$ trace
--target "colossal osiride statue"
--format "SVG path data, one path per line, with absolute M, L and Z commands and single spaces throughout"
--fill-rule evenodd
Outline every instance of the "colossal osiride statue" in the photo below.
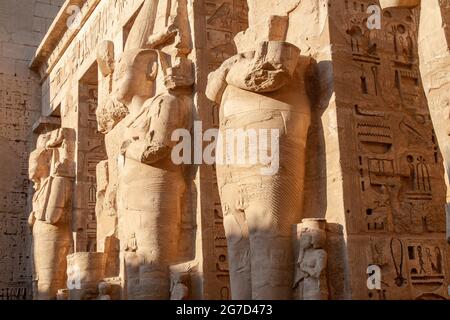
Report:
M 133 49 L 123 53 L 114 77 L 117 87 L 116 98 L 129 109 L 130 113 L 124 120 L 125 127 L 119 163 L 119 179 L 117 196 L 120 236 L 125 266 L 125 287 L 128 299 L 170 299 L 170 277 L 169 266 L 178 262 L 178 242 L 181 229 L 182 197 L 185 190 L 185 183 L 182 166 L 174 164 L 171 158 L 172 148 L 178 143 L 170 139 L 176 129 L 190 130 L 192 105 L 191 96 L 191 87 L 193 83 L 193 69 L 190 61 L 183 58 L 175 58 L 160 51 L 148 49 Z
M 97 167 L 97 178 L 99 182 L 97 213 L 100 243 L 112 238 L 120 241 L 120 275 L 123 299 L 170 299 L 170 275 L 168 265 L 181 262 L 177 259 L 182 207 L 181 202 L 185 187 L 182 167 L 170 162 L 171 149 L 177 142 L 171 142 L 171 135 L 175 129 L 189 130 L 191 121 L 193 72 L 192 63 L 186 58 L 191 46 L 186 0 L 145 0 L 132 27 L 122 54 L 116 58 L 113 42 L 106 40 L 98 47 L 97 60 L 104 81 L 97 116 L 100 131 L 104 133 L 108 159 Z M 107 252 L 111 246 L 105 245 L 104 250 L 108 259 L 114 260 L 113 254 Z M 108 276 L 118 276 L 108 270 Z
M 226 150 L 226 157 L 217 158 L 217 169 L 219 188 L 224 215 L 224 225 L 228 244 L 232 299 L 292 299 L 293 268 L 294 264 L 291 227 L 300 221 L 303 199 L 303 189 L 305 170 L 305 147 L 310 121 L 310 106 L 300 71 L 300 50 L 295 46 L 280 39 L 285 33 L 282 29 L 287 26 L 287 17 L 270 17 L 268 24 L 274 27 L 266 39 L 254 44 L 254 50 L 241 53 L 229 59 L 216 71 L 210 74 L 206 93 L 208 98 L 221 105 L 218 150 Z M 231 161 L 235 156 L 229 154 L 230 147 L 236 144 L 228 138 L 237 130 L 243 130 L 248 136 L 242 142 L 246 148 L 240 155 L 244 154 L 245 161 Z M 254 161 L 255 154 L 259 157 L 259 161 Z
M 72 171 L 71 159 L 68 149 L 70 129 L 63 128 L 40 136 L 37 143 L 37 148 L 30 154 L 29 169 L 29 179 L 34 182 L 35 193 L 33 197 L 33 210 L 29 217 L 29 221 L 33 236 L 33 255 L 35 282 L 34 295 L 35 299 L 43 300 L 56 299 L 58 290 L 66 287 L 66 271 L 67 265 L 66 258 L 73 248 L 70 223 L 71 201 L 74 181 Z

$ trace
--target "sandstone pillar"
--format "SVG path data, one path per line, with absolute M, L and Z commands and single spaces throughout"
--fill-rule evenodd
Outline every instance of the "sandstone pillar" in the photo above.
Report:
M 418 49 L 419 11 L 408 8 L 379 10 L 380 2 L 366 1 L 318 1 L 290 1 L 279 3 L 249 4 L 253 23 L 257 24 L 259 17 L 270 14 L 287 15 L 289 23 L 285 40 L 300 48 L 302 55 L 311 57 L 310 79 L 305 80 L 312 102 L 312 120 L 308 138 L 304 209 L 298 214 L 303 218 L 326 218 L 332 231 L 329 237 L 331 241 L 330 260 L 334 261 L 328 282 L 330 299 L 409 299 L 429 297 L 442 298 L 446 293 L 448 276 L 440 266 L 447 259 L 448 247 L 445 241 L 445 194 L 444 169 L 421 80 Z M 378 289 L 367 288 L 367 268 L 370 264 L 381 267 L 382 282 Z M 437 280 L 433 285 L 427 283 L 428 276 Z M 380 26 L 376 25 L 376 17 L 380 18 Z M 259 30 L 264 30 L 264 24 L 260 24 Z
M 447 191 L 447 238 L 450 242 L 450 211 L 449 207 L 450 197 L 449 179 L 450 161 L 450 142 L 449 138 L 450 128 L 450 118 L 449 111 L 450 100 L 449 87 L 450 83 L 448 75 L 450 70 L 450 52 L 449 48 L 450 44 L 450 30 L 448 24 L 450 21 L 450 1 L 427 0 L 421 2 L 421 14 L 419 32 L 419 43 L 420 65 L 425 92 L 427 96 L 433 122 L 439 144 L 444 157 L 446 173 Z

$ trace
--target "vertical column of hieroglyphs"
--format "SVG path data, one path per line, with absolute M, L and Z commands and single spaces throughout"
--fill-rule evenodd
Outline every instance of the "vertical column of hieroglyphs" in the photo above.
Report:
M 349 258 L 353 298 L 368 299 L 407 299 L 427 297 L 437 298 L 446 297 L 447 291 L 446 258 L 448 247 L 445 241 L 445 190 L 443 166 L 420 77 L 417 40 L 419 12 L 411 9 L 367 9 L 375 2 L 346 0 L 330 3 L 331 39 L 335 49 L 333 56 L 337 105 L 337 117 L 341 143 L 340 148 L 345 192 L 344 196 Z M 381 268 L 381 287 L 367 288 L 367 268 L 371 264 Z M 377 26 L 371 15 L 381 13 L 381 26 Z
M 94 83 L 86 83 L 80 82 L 79 91 L 79 124 L 78 128 L 79 132 L 78 139 L 79 139 L 78 148 L 78 187 L 81 199 L 81 206 L 85 212 L 82 214 L 85 219 L 84 224 L 85 228 L 84 235 L 85 241 L 84 246 L 81 251 L 96 252 L 97 225 L 95 208 L 96 204 L 97 187 L 96 170 L 97 164 L 106 158 L 106 154 L 103 135 L 97 131 L 96 111 L 98 103 L 98 85 Z M 96 71 L 92 73 L 93 79 L 97 80 L 96 64 L 94 66 Z
M 236 54 L 236 48 L 233 40 L 235 35 L 239 32 L 248 28 L 248 9 L 246 0 L 205 0 L 205 4 L 207 37 L 206 43 L 208 66 L 208 70 L 206 74 L 215 70 L 227 59 Z M 212 261 L 210 263 L 206 262 L 207 268 L 215 274 L 215 284 L 217 292 L 213 294 L 209 292 L 214 298 L 229 299 L 230 295 L 227 255 L 227 247 L 225 233 L 223 227 L 223 219 L 221 205 L 218 191 L 215 166 L 204 171 L 202 179 L 211 183 L 209 188 L 202 190 L 202 197 L 208 198 L 211 206 L 206 214 L 210 219 L 208 227 L 204 226 L 202 231 L 213 233 L 209 235 L 203 235 L 203 238 L 213 239 L 212 247 L 207 248 L 213 252 L 204 254 Z M 214 128 L 218 128 L 219 124 L 219 105 L 209 105 L 202 108 L 209 111 L 202 118 L 203 129 Z
M 0 163 L 0 300 L 15 299 L 22 299 L 30 297 L 31 274 L 29 248 L 29 230 L 27 226 L 28 211 L 27 204 L 27 194 L 29 186 L 28 177 L 28 154 L 32 146 L 32 140 L 31 129 L 39 114 L 39 86 L 37 80 L 27 68 L 35 50 L 60 7 L 62 0 L 2 0 L 0 4 L 0 151 L 2 155 Z

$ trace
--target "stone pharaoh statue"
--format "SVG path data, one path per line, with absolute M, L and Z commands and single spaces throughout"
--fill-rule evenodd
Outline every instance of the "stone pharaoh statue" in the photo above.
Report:
M 228 60 L 216 71 L 210 74 L 207 92 L 208 98 L 220 104 L 220 131 L 222 137 L 227 137 L 227 130 L 252 129 L 258 134 L 258 143 L 246 141 L 246 164 L 242 165 L 218 159 L 217 169 L 219 188 L 224 215 L 224 225 L 228 244 L 232 299 L 292 299 L 293 257 L 291 231 L 291 226 L 299 221 L 302 205 L 303 183 L 305 171 L 305 147 L 310 120 L 310 105 L 299 75 L 300 50 L 293 45 L 283 41 L 262 41 L 256 46 L 256 50 L 236 55 Z M 271 154 L 271 162 L 251 163 L 252 152 Z M 219 138 L 219 147 L 226 149 L 235 142 L 227 139 L 224 144 Z M 272 133 L 272 143 L 260 143 L 266 134 Z M 274 137 L 279 137 L 279 141 L 273 141 Z M 251 147 L 257 144 L 256 150 Z
M 182 205 L 181 200 L 185 190 L 185 183 L 182 166 L 175 165 L 171 159 L 171 150 L 177 143 L 170 140 L 175 129 L 190 129 L 191 108 L 190 87 L 193 83 L 192 74 L 192 66 L 188 60 L 177 57 L 172 65 L 172 57 L 159 51 L 147 49 L 133 49 L 124 52 L 115 74 L 116 98 L 129 109 L 130 113 L 125 119 L 125 127 L 119 165 L 118 208 L 120 235 L 126 268 L 126 291 L 129 299 L 170 299 L 170 281 L 169 266 L 177 262 L 178 246 L 181 224 Z
M 39 137 L 36 150 L 31 153 L 29 164 L 29 179 L 34 182 L 35 192 L 33 199 L 33 210 L 29 217 L 29 221 L 33 236 L 33 250 L 35 279 L 37 283 L 35 290 L 35 299 L 43 300 L 56 299 L 58 289 L 66 288 L 66 270 L 67 266 L 66 257 L 70 252 L 72 247 L 72 241 L 70 225 L 70 217 L 71 201 L 73 186 L 73 177 L 70 173 L 70 164 L 67 155 L 67 129 L 59 129 Z

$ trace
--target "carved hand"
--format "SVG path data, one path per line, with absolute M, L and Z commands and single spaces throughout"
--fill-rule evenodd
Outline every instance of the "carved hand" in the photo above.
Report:
M 294 285 L 293 286 L 294 289 L 297 288 L 300 283 L 301 282 L 306 278 L 308 277 L 308 274 L 301 270 L 297 269 L 294 281 Z
M 122 151 L 126 158 L 135 160 L 145 164 L 152 164 L 166 157 L 170 153 L 170 148 L 164 145 L 155 143 L 149 143 L 145 141 L 141 140 L 136 140 L 123 146 Z
M 28 221 L 28 225 L 31 231 L 33 230 L 33 227 L 36 220 L 35 216 L 35 212 L 33 210 L 30 214 L 27 223 Z
M 172 23 L 167 26 L 164 31 L 161 32 L 153 35 L 149 36 L 147 43 L 147 47 L 151 49 L 159 47 L 167 43 L 173 39 L 177 35 L 179 31 L 176 25 Z
M 64 133 L 63 129 L 60 129 L 56 131 L 56 135 L 55 135 L 52 133 L 51 137 L 47 143 L 46 144 L 45 148 L 48 149 L 56 148 L 58 146 L 64 141 Z
M 120 151 L 121 155 L 125 155 L 127 151 L 127 150 L 129 147 L 133 142 L 134 141 L 130 139 L 125 141 L 122 144 Z

